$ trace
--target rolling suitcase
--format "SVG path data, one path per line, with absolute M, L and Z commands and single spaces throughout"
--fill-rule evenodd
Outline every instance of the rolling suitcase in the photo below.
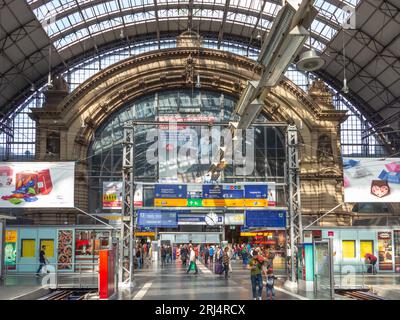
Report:
M 215 273 L 218 274 L 222 274 L 222 263 L 217 261 L 215 264 Z

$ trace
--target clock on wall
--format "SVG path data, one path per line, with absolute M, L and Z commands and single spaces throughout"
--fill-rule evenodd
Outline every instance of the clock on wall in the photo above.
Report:
M 211 226 L 216 224 L 218 221 L 218 215 L 213 212 L 208 213 L 205 217 L 205 221 L 207 225 L 211 225 Z

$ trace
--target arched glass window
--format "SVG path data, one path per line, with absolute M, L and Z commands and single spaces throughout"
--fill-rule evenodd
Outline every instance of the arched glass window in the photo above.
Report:
M 233 97 L 217 92 L 198 90 L 193 91 L 182 88 L 182 90 L 166 91 L 151 94 L 138 99 L 128 104 L 115 113 L 96 131 L 94 140 L 90 147 L 88 156 L 90 167 L 89 200 L 90 212 L 102 211 L 102 197 L 103 183 L 121 181 L 123 132 L 125 123 L 130 120 L 157 120 L 166 121 L 172 118 L 181 117 L 194 122 L 210 119 L 216 122 L 226 122 L 232 119 L 232 115 L 236 101 Z M 229 183 L 244 181 L 263 181 L 282 182 L 284 178 L 285 146 L 284 135 L 275 127 L 254 126 L 254 170 L 244 176 L 238 176 L 232 165 L 228 165 L 223 172 L 219 181 Z M 150 130 L 156 127 L 152 125 L 137 125 L 135 129 L 135 180 L 142 182 L 162 182 L 169 178 L 172 169 L 152 164 L 147 161 L 146 153 L 155 140 L 147 141 L 146 136 Z M 210 164 L 197 163 L 186 167 L 179 158 L 176 166 L 186 168 L 177 174 L 178 182 L 191 183 L 205 182 L 201 177 L 205 177 L 210 168 Z M 200 139 L 203 127 L 189 127 L 195 131 Z M 164 134 L 172 135 L 166 129 L 160 136 L 161 140 Z M 266 121 L 265 116 L 260 115 L 259 120 Z M 177 141 L 179 147 L 187 141 Z M 201 143 L 199 139 L 199 149 Z

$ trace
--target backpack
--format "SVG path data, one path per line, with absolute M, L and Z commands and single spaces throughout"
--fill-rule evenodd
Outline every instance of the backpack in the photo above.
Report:
M 137 250 L 136 253 L 136 257 L 139 258 L 140 256 L 140 250 Z

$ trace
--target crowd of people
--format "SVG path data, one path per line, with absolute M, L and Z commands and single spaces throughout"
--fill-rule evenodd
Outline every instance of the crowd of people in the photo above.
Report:
M 252 290 L 253 300 L 262 300 L 263 282 L 263 274 L 265 278 L 267 297 L 272 300 L 275 295 L 275 288 L 274 288 L 276 277 L 273 272 L 273 262 L 275 255 L 273 250 L 262 247 L 255 246 L 248 243 L 237 244 L 217 245 L 205 244 L 197 245 L 191 243 L 178 245 L 173 249 L 171 245 L 162 245 L 160 249 L 160 263 L 162 268 L 173 261 L 180 260 L 188 275 L 193 270 L 195 275 L 199 273 L 198 264 L 200 258 L 206 266 L 222 277 L 228 279 L 233 271 L 231 261 L 242 261 L 244 267 L 250 270 L 250 275 Z M 139 269 L 150 266 L 152 259 L 151 245 L 147 243 L 137 245 L 136 252 L 137 265 Z
M 253 300 L 262 300 L 263 282 L 263 275 L 265 275 L 266 283 L 267 298 L 272 300 L 275 295 L 275 281 L 277 278 L 273 272 L 273 262 L 275 255 L 273 250 L 262 247 L 253 246 L 247 243 L 240 244 L 229 244 L 223 247 L 219 245 L 182 245 L 176 249 L 179 255 L 183 266 L 187 267 L 187 273 L 194 269 L 196 275 L 198 272 L 196 261 L 200 257 L 206 266 L 213 267 L 216 274 L 223 275 L 227 280 L 232 270 L 231 262 L 240 259 L 243 261 L 243 265 L 250 270 Z
M 150 242 L 142 244 L 138 244 L 135 251 L 136 261 L 137 268 L 140 269 L 147 267 L 148 268 L 152 263 L 152 247 L 150 243 L 148 243 Z

